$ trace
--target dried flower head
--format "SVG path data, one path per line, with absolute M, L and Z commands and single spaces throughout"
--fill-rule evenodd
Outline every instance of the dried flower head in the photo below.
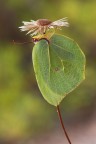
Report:
M 67 18 L 63 18 L 61 19 L 60 19 L 56 21 L 53 22 L 47 19 L 39 19 L 36 21 L 32 20 L 29 22 L 27 22 L 23 21 L 23 23 L 24 25 L 18 28 L 22 29 L 20 30 L 23 31 L 28 31 L 27 35 L 28 34 L 29 34 L 33 37 L 35 35 L 41 34 L 41 35 L 46 33 L 47 30 L 52 29 L 59 28 L 59 29 L 63 26 L 64 26 L 68 27 L 69 25 L 68 21 L 67 23 Z

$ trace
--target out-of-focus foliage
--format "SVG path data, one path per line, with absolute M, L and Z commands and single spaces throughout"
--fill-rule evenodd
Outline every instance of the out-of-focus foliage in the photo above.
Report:
M 31 91 L 24 90 L 25 77 L 21 67 L 20 68 L 21 56 L 19 50 L 20 47 L 12 46 L 13 45 L 7 46 L 8 45 L 4 46 L 3 44 L 2 48 L 3 46 L 5 50 L 1 49 L 0 52 L 0 137 L 5 137 L 9 138 L 20 137 L 23 135 L 34 134 L 34 133 L 42 128 L 43 130 L 43 127 L 49 119 L 49 115 L 45 112 L 45 110 L 47 106 L 43 103 L 42 102 L 38 96 L 38 92 L 33 88 L 32 87 Z M 42 122 L 42 120 L 44 116 L 44 120 Z M 46 110 L 47 112 L 50 110 Z M 39 118 L 39 122 L 38 120 Z
M 29 21 L 32 19 L 47 18 L 53 20 L 53 21 L 67 16 L 70 24 L 70 28 L 63 28 L 62 31 L 58 30 L 57 33 L 61 33 L 75 40 L 80 46 L 85 53 L 87 60 L 86 65 L 86 80 L 73 92 L 68 96 L 64 100 L 61 105 L 64 112 L 64 116 L 65 116 L 67 120 L 73 119 L 73 121 L 80 118 L 84 118 L 88 120 L 94 112 L 95 108 L 96 98 L 96 41 L 96 1 L 94 0 L 48 0 L 7 0 L 9 1 L 4 0 L 0 0 L 0 138 L 13 138 L 32 135 L 37 134 L 38 131 L 42 133 L 44 129 L 48 130 L 48 126 L 51 128 L 54 122 L 55 116 L 53 111 L 53 107 L 47 104 L 41 95 L 38 89 L 33 69 L 31 57 L 31 51 L 34 44 L 26 45 L 20 45 L 18 46 L 11 43 L 13 39 L 20 42 L 26 41 L 30 41 L 30 37 L 19 31 L 18 27 L 22 25 L 22 20 Z

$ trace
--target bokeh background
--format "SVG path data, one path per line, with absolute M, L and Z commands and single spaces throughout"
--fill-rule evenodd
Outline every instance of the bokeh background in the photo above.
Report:
M 43 98 L 38 88 L 34 73 L 32 62 L 32 52 L 33 44 L 18 45 L 13 43 L 12 41 L 20 42 L 29 41 L 31 40 L 30 36 L 26 36 L 24 32 L 21 33 L 18 27 L 22 25 L 22 21 L 30 21 L 31 19 L 36 20 L 40 18 L 46 18 L 54 21 L 55 20 L 67 17 L 70 24 L 70 28 L 63 28 L 62 31 L 57 32 L 63 34 L 74 39 L 79 45 L 85 54 L 87 59 L 86 64 L 86 78 L 84 82 L 75 90 L 68 95 L 66 97 L 63 101 L 60 106 L 64 121 L 71 140 L 72 140 L 74 144 L 96 144 L 96 92 L 96 0 L 6 0 L 0 0 L 0 144 L 62 144 L 65 142 L 67 143 L 66 139 L 63 134 L 63 132 L 59 123 L 58 116 L 56 110 L 56 108 L 48 104 Z

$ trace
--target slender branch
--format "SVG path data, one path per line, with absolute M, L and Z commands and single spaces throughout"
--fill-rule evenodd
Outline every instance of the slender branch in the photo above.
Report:
M 32 41 L 26 42 L 15 42 L 13 39 L 13 43 L 19 45 L 32 43 Z
M 70 144 L 72 144 L 68 135 L 65 128 L 62 118 L 59 106 L 58 104 L 57 109 L 57 110 L 59 118 L 61 124 L 66 137 L 69 143 Z

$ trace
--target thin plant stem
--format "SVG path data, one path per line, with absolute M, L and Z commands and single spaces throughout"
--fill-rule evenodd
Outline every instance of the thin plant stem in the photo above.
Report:
M 57 110 L 59 118 L 61 124 L 66 137 L 69 143 L 70 144 L 72 144 L 66 130 L 63 122 L 60 110 L 59 105 L 57 106 Z
M 24 44 L 35 43 L 43 39 L 47 41 L 49 45 L 49 43 L 50 43 L 48 39 L 46 38 L 36 39 L 32 38 L 32 41 L 26 42 L 15 42 L 13 39 L 13 44 L 22 45 Z
M 32 41 L 26 42 L 15 42 L 13 39 L 13 44 L 15 44 L 19 45 L 32 43 Z

